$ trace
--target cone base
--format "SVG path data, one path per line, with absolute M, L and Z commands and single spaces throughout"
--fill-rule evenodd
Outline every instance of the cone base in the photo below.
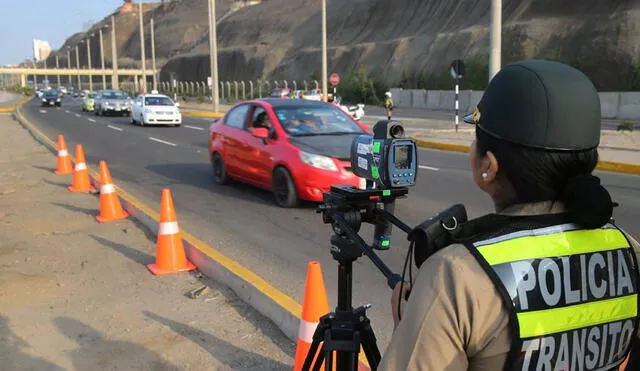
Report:
M 72 170 L 66 171 L 55 170 L 54 173 L 54 174 L 59 175 L 69 175 L 73 174 L 73 172 Z
M 131 215 L 124 211 L 123 210 L 123 214 L 118 216 L 115 216 L 111 218 L 106 218 L 100 215 L 96 216 L 96 220 L 101 223 L 103 223 L 120 220 L 128 218 Z
M 67 187 L 67 189 L 72 192 L 81 193 L 89 193 L 96 190 L 94 187 L 92 187 L 88 189 L 74 189 L 73 186 L 71 186 Z
M 167 275 L 190 271 L 197 269 L 197 267 L 187 260 L 186 262 L 186 266 L 182 268 L 168 269 L 164 269 L 157 267 L 156 263 L 152 264 L 148 264 L 147 267 L 154 275 Z

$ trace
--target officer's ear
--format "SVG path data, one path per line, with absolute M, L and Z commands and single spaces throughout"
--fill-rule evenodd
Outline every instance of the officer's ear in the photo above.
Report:
M 487 151 L 482 161 L 483 163 L 483 179 L 487 184 L 495 181 L 499 170 L 499 164 L 497 159 L 495 155 L 491 151 Z

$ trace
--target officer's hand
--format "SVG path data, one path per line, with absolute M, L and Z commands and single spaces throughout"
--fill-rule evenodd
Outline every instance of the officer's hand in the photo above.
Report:
M 394 329 L 399 323 L 400 319 L 407 301 L 408 296 L 411 290 L 411 285 L 406 282 L 401 285 L 401 282 L 398 282 L 395 287 L 392 293 L 391 302 L 391 306 L 394 323 Z M 398 298 L 402 297 L 400 305 L 400 309 L 398 312 Z M 400 289 L 402 285 L 402 296 L 400 290 Z

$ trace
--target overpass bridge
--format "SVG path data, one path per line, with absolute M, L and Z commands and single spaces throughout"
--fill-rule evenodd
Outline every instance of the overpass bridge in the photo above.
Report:
M 136 82 L 142 78 L 143 74 L 142 69 L 126 69 L 118 68 L 117 71 L 113 69 L 108 69 L 94 68 L 90 69 L 76 68 L 43 68 L 21 67 L 0 67 L 0 75 L 9 75 L 20 76 L 20 81 L 22 86 L 27 86 L 27 76 L 68 76 L 70 81 L 70 76 L 76 76 L 78 79 L 78 84 L 81 84 L 80 76 L 112 76 L 113 88 L 117 88 L 119 76 L 134 76 Z M 154 76 L 154 71 L 151 69 L 146 69 L 144 75 L 148 76 Z

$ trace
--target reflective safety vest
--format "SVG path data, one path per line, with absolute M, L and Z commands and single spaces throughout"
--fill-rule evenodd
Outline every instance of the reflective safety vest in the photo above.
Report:
M 517 371 L 554 371 L 558 370 L 577 371 L 614 370 L 622 363 L 631 350 L 631 344 L 638 330 L 638 267 L 634 251 L 625 235 L 614 225 L 609 224 L 599 229 L 584 230 L 573 224 L 562 224 L 536 229 L 508 231 L 501 235 L 477 238 L 465 244 L 483 267 L 496 286 L 509 312 L 513 343 L 505 369 Z

